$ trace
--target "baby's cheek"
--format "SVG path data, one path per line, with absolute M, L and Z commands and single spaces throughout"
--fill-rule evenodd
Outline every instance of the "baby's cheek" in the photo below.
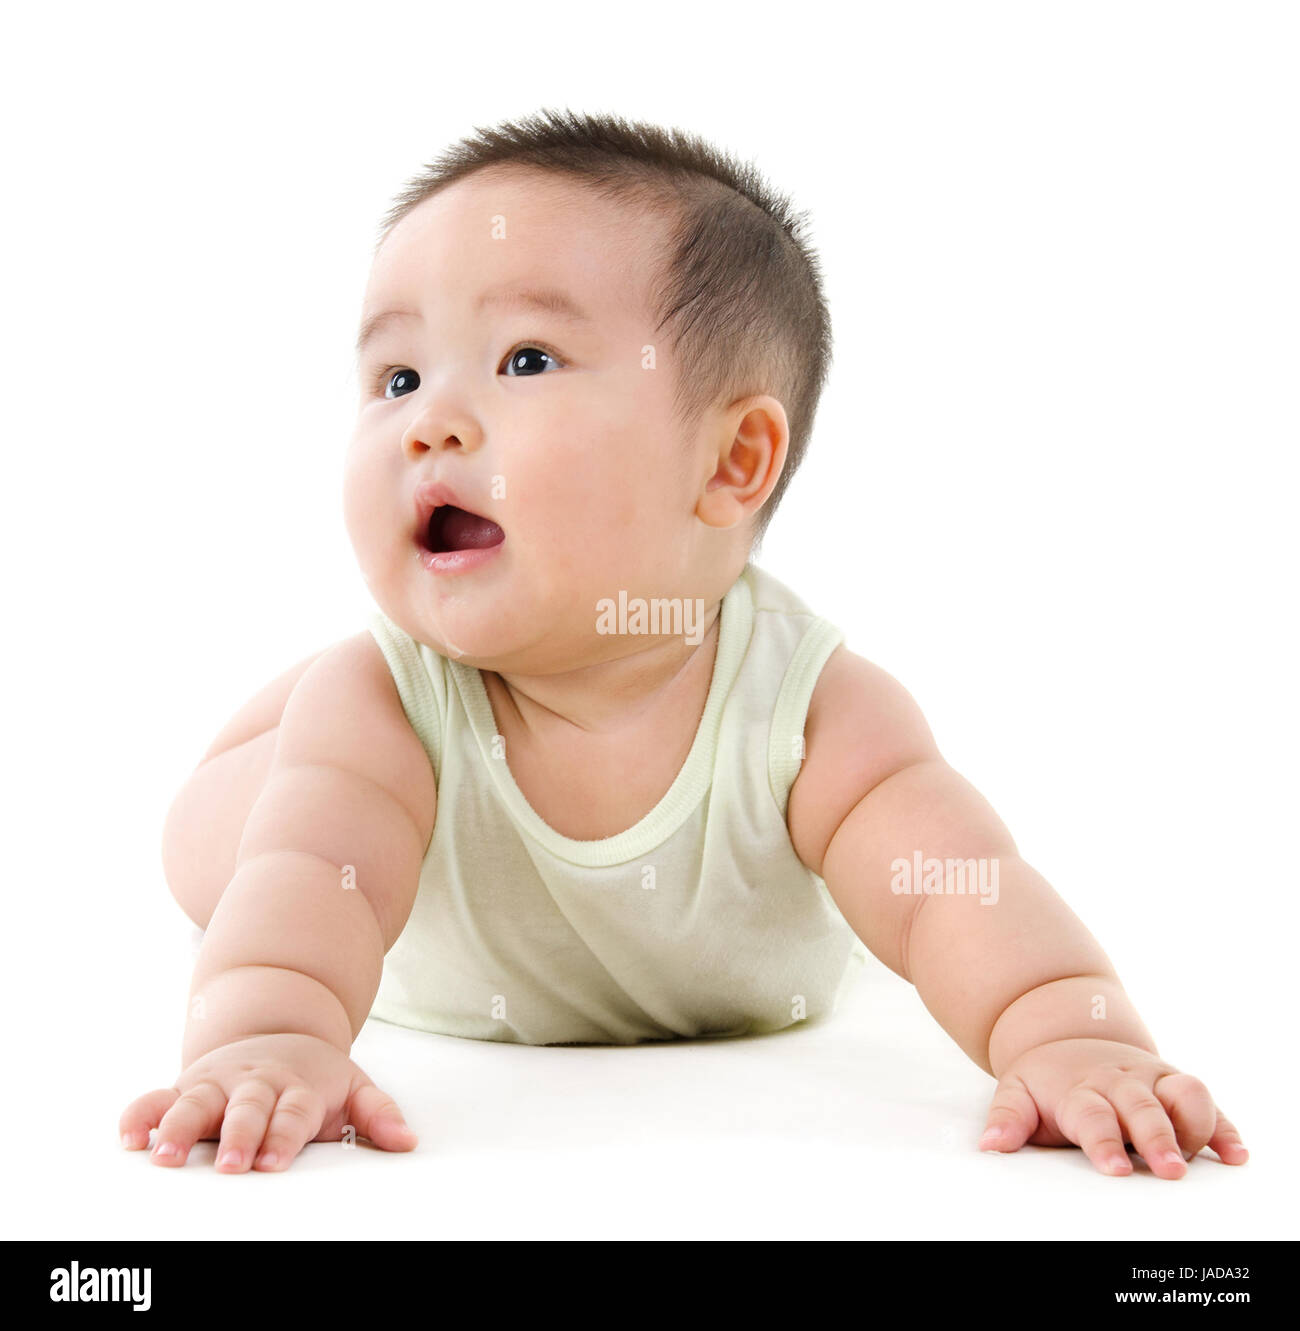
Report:
M 606 549 L 619 535 L 642 522 L 641 505 L 644 499 L 645 481 L 626 471 L 616 472 L 603 464 L 592 465 L 590 458 L 578 458 L 566 472 L 556 472 L 566 478 L 564 488 L 545 506 L 548 513 L 564 511 L 568 516 L 567 529 L 590 550 L 594 544 Z
M 345 527 L 362 572 L 368 581 L 380 575 L 385 554 L 404 533 L 374 467 L 365 466 L 364 459 L 349 457 L 344 473 L 343 506 Z
M 346 530 L 355 550 L 360 554 L 359 545 L 366 537 L 366 516 L 370 509 L 365 474 L 360 468 L 348 464 L 344 469 L 343 488 L 343 511 Z

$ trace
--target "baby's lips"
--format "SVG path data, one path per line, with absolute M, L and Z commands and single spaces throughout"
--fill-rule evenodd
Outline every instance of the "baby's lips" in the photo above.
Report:
M 454 489 L 444 481 L 424 481 L 417 485 L 414 494 L 417 528 L 418 533 L 426 530 L 435 508 L 453 506 L 475 516 L 493 521 L 490 516 L 465 499 Z

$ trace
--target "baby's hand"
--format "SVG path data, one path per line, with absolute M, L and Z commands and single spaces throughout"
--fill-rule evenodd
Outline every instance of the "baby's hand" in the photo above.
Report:
M 409 1151 L 417 1143 L 396 1105 L 339 1048 L 315 1037 L 295 1033 L 252 1036 L 211 1050 L 187 1067 L 171 1088 L 155 1090 L 130 1103 L 118 1125 L 125 1148 L 136 1150 L 147 1147 L 150 1128 L 158 1127 L 153 1164 L 181 1166 L 196 1140 L 220 1137 L 215 1167 L 224 1172 L 245 1172 L 255 1163 L 259 1170 L 284 1170 L 309 1140 L 341 1140 L 346 1125 L 384 1150 Z
M 1158 1177 L 1176 1179 L 1186 1174 L 1186 1161 L 1207 1145 L 1227 1164 L 1243 1164 L 1249 1156 L 1235 1128 L 1218 1110 L 1206 1086 L 1149 1052 L 1127 1044 L 1097 1039 L 1065 1039 L 1028 1049 L 1006 1068 L 998 1083 L 980 1149 L 1013 1152 L 1027 1142 L 1045 1146 L 1077 1144 L 1101 1172 L 1117 1176 L 1133 1172 L 1123 1143 L 1130 1142 Z

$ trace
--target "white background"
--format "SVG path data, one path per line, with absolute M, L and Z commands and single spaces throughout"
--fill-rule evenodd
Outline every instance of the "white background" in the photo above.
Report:
M 7 12 L 0 54 L 7 204 L 3 217 L 5 685 L 5 1231 L 23 1237 L 356 1236 L 1294 1237 L 1296 766 L 1297 133 L 1300 44 L 1292 5 L 1091 3 L 487 6 L 472 11 L 413 4 L 75 5 Z M 406 178 L 465 132 L 547 106 L 618 114 L 693 130 L 758 167 L 811 214 L 834 322 L 837 354 L 809 455 L 757 558 L 913 691 L 949 760 L 995 804 L 1022 848 L 1102 940 L 1166 1057 L 1205 1080 L 1254 1153 L 1241 1170 L 1202 1157 L 1181 1182 L 1103 1178 L 1074 1150 L 982 1156 L 974 1148 L 993 1083 L 943 1034 L 908 986 L 875 962 L 833 1023 L 767 1039 L 627 1050 L 528 1050 L 367 1026 L 354 1056 L 402 1105 L 423 1143 L 412 1157 L 312 1145 L 285 1175 L 216 1176 L 208 1143 L 178 1172 L 117 1148 L 117 1117 L 128 1099 L 174 1078 L 195 931 L 166 893 L 156 846 L 168 801 L 221 724 L 263 681 L 361 624 L 367 600 L 341 524 L 341 459 L 354 412 L 350 346 L 378 219 Z

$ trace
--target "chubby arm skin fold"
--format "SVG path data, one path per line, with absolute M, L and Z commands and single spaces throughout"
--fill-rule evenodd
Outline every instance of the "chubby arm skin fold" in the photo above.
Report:
M 314 1036 L 347 1054 L 368 1013 L 379 985 L 384 955 L 402 931 L 415 899 L 421 862 L 433 831 L 436 795 L 430 762 L 406 718 L 383 656 L 369 634 L 358 634 L 324 653 L 303 674 L 286 704 L 268 777 L 246 823 L 233 875 L 208 924 L 194 973 L 182 1057 L 184 1067 L 215 1048 L 251 1036 L 275 1033 Z

